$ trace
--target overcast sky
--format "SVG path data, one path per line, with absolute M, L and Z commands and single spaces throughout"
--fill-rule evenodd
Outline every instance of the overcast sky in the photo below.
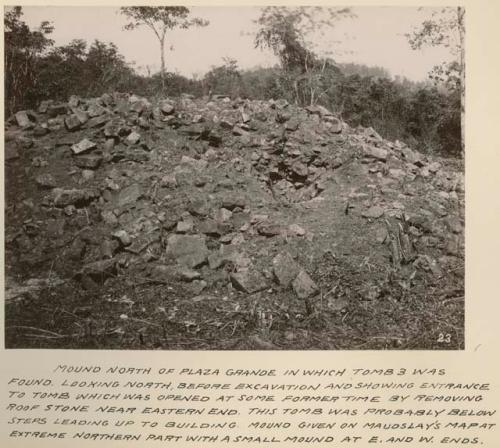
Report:
M 343 19 L 317 45 L 334 49 L 337 62 L 354 62 L 385 67 L 393 75 L 401 75 L 416 81 L 425 80 L 430 69 L 435 65 L 450 57 L 446 49 L 438 48 L 415 51 L 410 48 L 404 35 L 431 15 L 432 8 L 388 7 L 356 7 L 352 10 L 358 17 Z M 254 49 L 251 32 L 256 30 L 253 21 L 259 16 L 259 8 L 239 7 L 191 7 L 193 15 L 209 20 L 211 24 L 205 28 L 172 31 L 168 36 L 166 59 L 167 70 L 190 76 L 194 74 L 202 75 L 213 66 L 220 65 L 223 57 L 230 57 L 237 60 L 241 68 L 274 65 L 278 60 L 270 53 Z M 59 46 L 78 38 L 90 42 L 95 39 L 116 44 L 120 52 L 143 73 L 148 65 L 152 72 L 159 70 L 159 44 L 151 30 L 146 28 L 129 31 L 123 29 L 127 19 L 120 15 L 117 7 L 32 7 L 24 6 L 24 20 L 32 27 L 37 27 L 42 20 L 50 20 L 55 27 L 52 37 Z

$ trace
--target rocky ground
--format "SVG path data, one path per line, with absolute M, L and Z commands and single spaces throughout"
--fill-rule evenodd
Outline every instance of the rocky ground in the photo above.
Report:
M 456 349 L 464 347 L 464 177 L 461 162 L 426 157 L 399 142 L 387 142 L 371 128 L 351 128 L 322 107 L 299 108 L 284 101 L 233 100 L 219 96 L 197 99 L 186 95 L 152 102 L 136 96 L 116 93 L 92 99 L 70 98 L 67 103 L 43 102 L 37 111 L 20 111 L 6 122 L 5 143 L 6 346 L 10 348 L 225 349 Z

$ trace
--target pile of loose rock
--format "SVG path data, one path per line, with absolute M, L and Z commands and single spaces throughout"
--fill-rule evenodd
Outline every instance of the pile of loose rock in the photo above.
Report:
M 313 274 L 300 262 L 309 251 L 312 259 L 329 234 L 347 244 L 350 229 L 337 224 L 343 219 L 359 218 L 367 227 L 360 230 L 370 246 L 375 239 L 395 268 L 410 264 L 414 269 L 441 272 L 439 265 L 447 262 L 447 257 L 463 257 L 463 172 L 446 167 L 448 162 L 423 155 L 398 142 L 386 141 L 370 128 L 352 129 L 322 106 L 298 107 L 283 101 L 252 101 L 219 96 L 197 99 L 187 95 L 153 102 L 135 95 L 116 93 L 88 99 L 73 96 L 66 102 L 43 101 L 37 111 L 19 111 L 7 121 L 5 157 L 11 172 L 7 177 L 7 275 L 18 279 L 7 284 L 12 299 L 26 291 L 25 282 L 50 275 L 77 283 L 87 290 L 99 290 L 110 280 L 134 274 L 158 283 L 181 282 L 193 296 L 226 284 L 247 295 L 276 288 L 293 291 L 297 299 L 307 299 L 321 292 Z M 332 205 L 332 218 L 318 214 L 317 225 L 310 219 L 322 202 Z

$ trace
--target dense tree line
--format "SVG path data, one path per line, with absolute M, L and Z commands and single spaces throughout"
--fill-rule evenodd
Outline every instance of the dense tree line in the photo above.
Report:
M 425 83 L 414 83 L 402 78 L 391 79 L 389 73 L 381 67 L 369 67 L 357 64 L 336 64 L 332 57 L 321 58 L 308 48 L 297 24 L 301 16 L 296 13 L 290 16 L 283 10 L 272 10 L 263 15 L 261 32 L 256 38 L 257 46 L 274 48 L 281 63 L 277 67 L 240 70 L 237 60 L 226 58 L 220 66 L 214 67 L 201 79 L 192 79 L 162 70 L 151 76 L 141 76 L 127 63 L 114 44 L 95 41 L 89 45 L 83 40 L 75 40 L 64 46 L 55 46 L 49 35 L 54 29 L 45 21 L 32 31 L 22 20 L 22 8 L 14 7 L 5 12 L 5 106 L 7 115 L 23 108 L 35 108 L 42 99 L 66 100 L 70 95 L 97 96 L 110 91 L 127 91 L 150 97 L 165 94 L 175 96 L 186 92 L 197 96 L 217 94 L 253 99 L 286 98 L 289 102 L 301 105 L 320 104 L 327 107 L 352 126 L 372 126 L 383 136 L 392 140 L 398 139 L 423 152 L 455 156 L 460 154 L 461 131 L 460 118 L 461 97 L 459 87 Z M 347 10 L 335 11 L 336 17 L 348 14 Z
M 126 89 L 132 87 L 139 79 L 133 70 L 119 53 L 115 45 L 111 43 L 104 43 L 96 40 L 88 47 L 84 40 L 75 40 L 64 46 L 54 46 L 54 42 L 50 38 L 53 29 L 48 22 L 44 22 L 35 30 L 31 30 L 22 19 L 22 7 L 14 7 L 6 12 L 4 40 L 5 44 L 5 72 L 6 112 L 11 113 L 21 108 L 33 108 L 42 100 L 50 98 L 64 100 L 72 94 L 87 96 L 97 95 L 112 89 Z

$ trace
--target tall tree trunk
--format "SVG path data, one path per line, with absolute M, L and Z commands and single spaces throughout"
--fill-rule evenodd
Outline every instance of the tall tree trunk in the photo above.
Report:
M 458 26 L 460 39 L 460 77 L 461 75 L 460 83 L 461 105 L 461 144 L 462 156 L 465 160 L 465 88 L 466 90 L 465 81 L 465 9 L 462 7 L 457 7 L 458 22 Z
M 298 105 L 300 101 L 299 95 L 298 80 L 299 79 L 295 79 L 293 84 L 294 88 L 295 96 L 295 104 Z
M 164 48 L 164 38 L 160 38 L 161 58 L 161 62 L 160 75 L 162 90 L 162 94 L 165 90 L 165 67 Z

